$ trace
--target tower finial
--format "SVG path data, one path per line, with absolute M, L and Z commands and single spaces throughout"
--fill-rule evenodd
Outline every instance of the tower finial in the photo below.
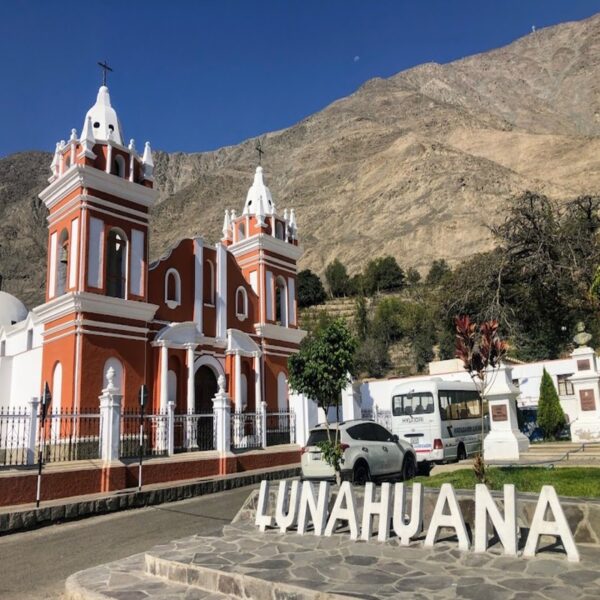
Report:
M 103 71 L 103 81 L 102 85 L 106 87 L 107 77 L 107 73 L 108 71 L 113 72 L 113 70 L 108 64 L 106 60 L 104 62 L 100 62 L 100 61 L 97 63 Z
M 256 143 L 256 147 L 255 148 L 258 154 L 258 162 L 259 166 L 261 165 L 262 161 L 262 156 L 264 153 L 264 149 L 263 151 L 262 146 L 260 138 L 258 138 Z

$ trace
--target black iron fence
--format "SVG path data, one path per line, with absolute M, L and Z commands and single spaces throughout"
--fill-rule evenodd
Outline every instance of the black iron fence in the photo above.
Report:
M 100 440 L 101 418 L 99 411 L 86 410 L 81 411 L 63 409 L 48 413 L 42 427 L 41 418 L 38 418 L 38 448 L 41 447 L 44 462 L 59 462 L 96 459 L 100 458 Z
M 230 417 L 231 423 L 231 446 L 235 449 L 245 449 L 258 448 L 262 447 L 261 424 L 260 413 L 241 413 L 233 412 Z
M 266 445 L 271 446 L 294 443 L 294 437 L 295 415 L 291 412 L 277 412 L 275 413 L 267 413 L 266 418 Z
M 0 408 L 0 466 L 18 466 L 28 464 L 28 451 L 30 430 L 31 416 L 25 408 Z
M 174 416 L 174 452 L 207 451 L 214 450 L 216 446 L 215 441 L 215 436 L 214 415 L 211 413 L 207 414 L 178 414 Z
M 168 413 L 164 411 L 157 414 L 141 414 L 139 410 L 128 410 L 121 413 L 120 442 L 120 458 L 138 458 L 141 452 L 143 457 L 164 456 L 168 454 L 169 446 L 169 420 Z

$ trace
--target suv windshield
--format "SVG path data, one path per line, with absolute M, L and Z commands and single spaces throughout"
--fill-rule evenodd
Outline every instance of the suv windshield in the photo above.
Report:
M 434 402 L 432 393 L 428 392 L 419 392 L 394 396 L 392 400 L 392 412 L 394 416 L 410 416 L 424 414 L 430 414 L 434 412 Z

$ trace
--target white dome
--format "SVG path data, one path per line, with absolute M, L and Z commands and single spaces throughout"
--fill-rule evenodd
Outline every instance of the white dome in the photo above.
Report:
M 248 192 L 243 212 L 243 215 L 254 215 L 260 218 L 266 215 L 272 215 L 276 212 L 271 193 L 268 187 L 264 184 L 263 177 L 263 169 L 259 165 L 256 170 L 253 183 Z
M 109 92 L 107 86 L 101 86 L 99 89 L 96 102 L 87 113 L 84 122 L 84 127 L 89 117 L 91 121 L 93 134 L 96 140 L 105 141 L 110 139 L 123 146 L 123 139 L 121 125 L 116 113 L 111 104 Z
M 25 320 L 28 315 L 28 311 L 24 304 L 20 300 L 8 293 L 0 290 L 0 327 L 10 326 L 15 323 Z

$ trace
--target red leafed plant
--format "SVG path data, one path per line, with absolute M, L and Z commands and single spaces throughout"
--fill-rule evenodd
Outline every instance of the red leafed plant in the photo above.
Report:
M 456 342 L 456 349 L 455 356 L 462 361 L 464 367 L 471 377 L 476 386 L 479 398 L 481 421 L 481 438 L 483 446 L 484 430 L 484 399 L 491 381 L 489 376 L 494 374 L 494 369 L 500 365 L 501 360 L 508 350 L 508 343 L 501 339 L 498 333 L 499 323 L 495 320 L 485 321 L 478 326 L 468 315 L 455 316 Z M 475 458 L 474 469 L 477 478 L 481 483 L 486 483 L 486 470 L 482 452 Z

